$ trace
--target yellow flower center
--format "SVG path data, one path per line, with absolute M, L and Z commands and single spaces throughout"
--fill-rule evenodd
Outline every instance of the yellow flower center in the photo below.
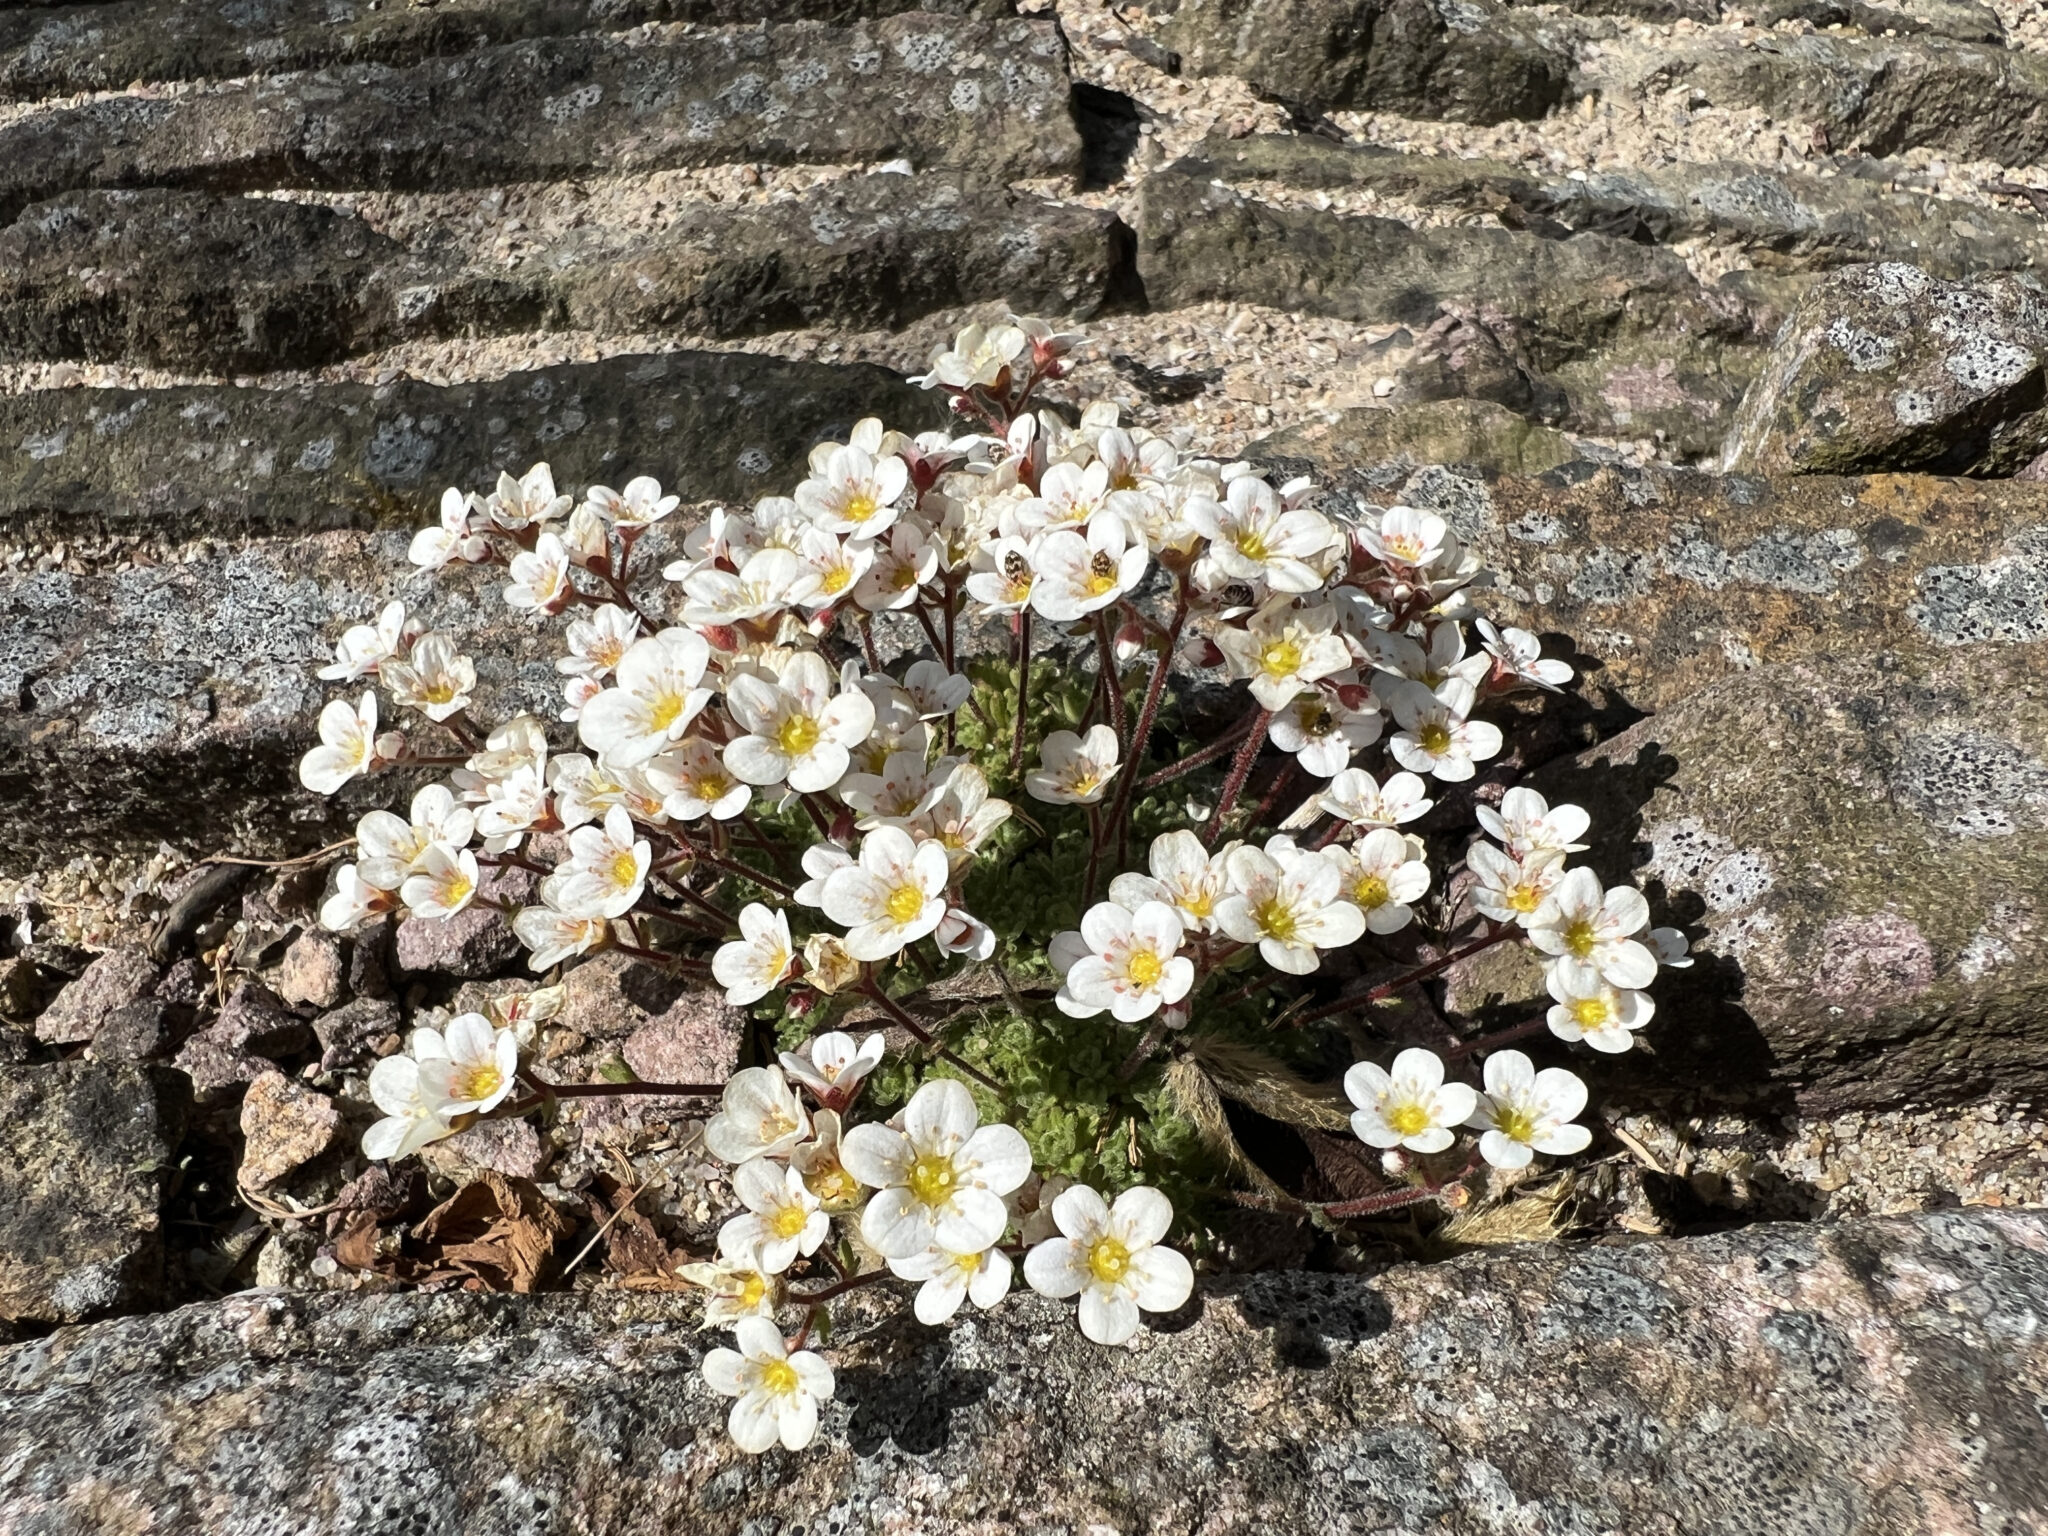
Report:
M 1577 1000 L 1571 1006 L 1572 1017 L 1583 1030 L 1592 1031 L 1605 1026 L 1610 1020 L 1613 1011 L 1605 997 L 1595 996 Z
M 1104 1236 L 1095 1242 L 1089 1250 L 1087 1260 L 1090 1271 L 1099 1282 L 1115 1284 L 1121 1281 L 1127 1273 L 1130 1262 L 1130 1251 L 1126 1245 L 1112 1236 Z
M 1131 984 L 1141 988 L 1151 987 L 1160 980 L 1164 968 L 1162 960 L 1154 951 L 1140 950 L 1131 956 L 1127 972 Z
M 478 1102 L 489 1099 L 504 1083 L 503 1075 L 494 1063 L 481 1063 L 462 1069 L 451 1075 L 450 1090 L 457 1101 Z
M 1188 915 L 1201 919 L 1206 919 L 1212 914 L 1214 902 L 1213 897 L 1208 891 L 1197 891 L 1181 895 L 1179 904 Z
M 762 1118 L 759 1129 L 759 1139 L 765 1144 L 774 1142 L 800 1129 L 800 1123 L 783 1109 L 775 1108 Z
M 856 523 L 864 523 L 872 517 L 878 509 L 877 504 L 873 496 L 863 492 L 850 496 L 845 505 L 843 515 L 849 521 Z
M 1534 1118 L 1520 1109 L 1509 1106 L 1499 1106 L 1494 1110 L 1493 1128 L 1511 1140 L 1528 1143 L 1536 1132 Z
M 1533 913 L 1542 903 L 1542 893 L 1534 886 L 1526 883 L 1517 886 L 1508 893 L 1506 904 L 1515 912 L 1524 914 Z
M 1087 796 L 1095 792 L 1102 782 L 1101 776 L 1092 769 L 1081 769 L 1075 771 L 1069 781 L 1069 791 L 1077 797 Z
M 794 1396 L 800 1387 L 800 1380 L 795 1369 L 786 1360 L 773 1360 L 761 1364 L 759 1378 L 761 1389 L 773 1396 Z
M 429 704 L 440 704 L 451 702 L 458 695 L 458 689 L 454 681 L 449 678 L 443 677 L 426 683 L 421 689 L 421 695 Z
M 1430 722 L 1421 726 L 1416 733 L 1417 740 L 1423 751 L 1433 756 L 1439 756 L 1448 752 L 1452 744 L 1452 734 L 1448 726 L 1441 722 Z
M 1593 925 L 1584 918 L 1572 923 L 1565 931 L 1563 937 L 1566 947 L 1573 956 L 1581 960 L 1587 959 L 1592 953 L 1598 941 Z
M 734 787 L 733 781 L 718 772 L 707 772 L 699 778 L 697 786 L 697 797 L 703 800 L 712 801 L 720 799 Z
M 772 1219 L 771 1226 L 778 1238 L 787 1239 L 800 1236 L 808 1222 L 808 1213 L 802 1206 L 795 1204 L 781 1206 Z
M 830 1165 L 815 1167 L 804 1175 L 805 1186 L 822 1203 L 828 1206 L 849 1204 L 858 1197 L 860 1186 L 840 1165 L 835 1162 Z
M 914 1161 L 907 1180 L 907 1186 L 914 1199 L 928 1207 L 945 1204 L 951 1197 L 957 1182 L 957 1175 L 951 1158 L 935 1154 L 927 1154 Z
M 925 893 L 921 887 L 913 884 L 904 884 L 891 891 L 884 904 L 884 910 L 893 921 L 900 924 L 906 924 L 917 918 L 923 911 L 926 901 Z
M 740 1281 L 735 1298 L 741 1307 L 751 1309 L 759 1306 L 765 1297 L 768 1288 L 766 1279 L 758 1272 L 748 1271 Z
M 1276 895 L 1257 904 L 1252 913 L 1262 932 L 1269 937 L 1285 943 L 1293 939 L 1298 927 L 1295 914 L 1282 898 Z
M 1263 533 L 1256 529 L 1244 529 L 1237 534 L 1235 543 L 1241 554 L 1251 561 L 1262 562 L 1269 560 L 1273 552 Z
M 1367 911 L 1371 911 L 1388 902 L 1390 894 L 1386 881 L 1378 874 L 1366 873 L 1353 886 L 1353 898 L 1356 904 Z
M 777 745 L 786 756 L 799 757 L 809 752 L 818 742 L 821 732 L 816 720 L 804 715 L 792 715 L 783 721 L 776 733 Z
M 673 692 L 664 692 L 655 697 L 649 707 L 649 721 L 655 731 L 667 732 L 682 715 L 686 701 L 684 694 Z
M 620 850 L 612 856 L 609 865 L 609 875 L 614 886 L 629 887 L 639 879 L 640 875 L 637 859 L 633 850 Z
M 828 594 L 836 594 L 842 591 L 850 584 L 852 576 L 851 568 L 845 565 L 835 565 L 825 570 L 821 583 L 821 590 Z
M 1385 1117 L 1389 1126 L 1403 1137 L 1413 1136 L 1427 1130 L 1430 1125 L 1430 1117 L 1426 1108 L 1417 1103 L 1409 1102 L 1397 1106 L 1388 1111 Z
M 1259 659 L 1261 670 L 1270 676 L 1278 678 L 1295 674 L 1302 662 L 1301 647 L 1292 641 L 1285 638 L 1270 640 L 1262 647 Z

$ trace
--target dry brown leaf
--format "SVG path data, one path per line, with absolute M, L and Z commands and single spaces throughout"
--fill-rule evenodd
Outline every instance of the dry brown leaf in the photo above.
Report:
M 627 1288 L 645 1290 L 682 1289 L 687 1287 L 674 1273 L 686 1256 L 672 1251 L 660 1235 L 651 1219 L 634 1204 L 639 1191 L 603 1174 L 593 1184 L 603 1204 L 594 1203 L 593 1217 L 612 1222 L 605 1236 L 606 1266 Z
M 546 1200 L 532 1182 L 487 1172 L 431 1212 L 411 1234 L 421 1246 L 420 1261 L 436 1268 L 435 1279 L 448 1272 L 465 1275 L 489 1289 L 531 1293 L 558 1244 L 571 1231 L 571 1223 Z

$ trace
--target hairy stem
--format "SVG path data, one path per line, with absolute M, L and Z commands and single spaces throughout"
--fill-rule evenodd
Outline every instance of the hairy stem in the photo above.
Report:
M 1237 743 L 1242 732 L 1249 726 L 1251 717 L 1247 717 L 1214 741 L 1145 778 L 1138 784 L 1141 791 L 1152 789 L 1187 775 L 1230 752 Z
M 1515 936 L 1517 931 L 1511 924 L 1450 952 L 1442 957 L 1361 992 L 1353 993 L 1296 1018 L 1293 1023 L 1298 1026 L 1341 1014 L 1361 1005 L 1379 1001 L 1406 987 L 1431 978 L 1463 960 Z
M 1010 767 L 1011 780 L 1017 782 L 1021 773 L 1028 713 L 1028 697 L 1031 657 L 1031 612 L 1026 609 L 1019 613 L 1019 629 L 1017 697 Z
M 1217 804 L 1203 836 L 1204 845 L 1213 847 L 1229 812 L 1234 807 L 1262 747 L 1272 712 L 1262 707 L 1254 715 L 1247 734 L 1234 759 Z

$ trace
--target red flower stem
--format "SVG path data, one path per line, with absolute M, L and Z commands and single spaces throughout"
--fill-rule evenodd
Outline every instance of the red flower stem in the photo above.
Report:
M 892 1278 L 891 1272 L 885 1268 L 850 1276 L 818 1290 L 800 1293 L 790 1292 L 787 1298 L 790 1304 L 815 1307 L 856 1289 Z M 808 1334 L 809 1322 L 808 1318 L 804 1330 Z M 800 1342 L 804 1335 L 799 1335 Z
M 922 1043 L 932 1047 L 936 1055 L 973 1078 L 1005 1101 L 1009 1098 L 1007 1091 L 999 1084 L 946 1047 L 937 1043 L 933 1034 L 886 994 L 870 976 L 863 987 L 863 992 L 897 1023 L 905 1028 Z
M 1141 791 L 1155 788 L 1184 776 L 1231 751 L 1252 717 L 1247 717 L 1218 738 L 1197 751 L 1154 773 L 1140 782 L 1139 787 Z
M 1379 1001 L 1406 987 L 1431 978 L 1462 960 L 1515 936 L 1517 930 L 1511 924 L 1449 953 L 1437 960 L 1421 966 L 1362 992 L 1351 994 L 1293 1020 L 1296 1027 L 1346 1012 L 1360 1005 Z
M 1253 717 L 1248 733 L 1233 762 L 1218 802 L 1203 837 L 1204 846 L 1213 847 L 1226 817 L 1236 802 L 1264 743 L 1265 733 L 1273 712 L 1261 707 Z
M 1143 761 L 1162 701 L 1165 682 L 1187 613 L 1187 594 L 1184 580 L 1180 585 L 1175 610 L 1163 637 L 1162 648 L 1153 668 L 1138 720 L 1125 755 L 1123 775 L 1110 815 L 1111 824 L 1119 830 L 1120 863 L 1128 861 L 1124 852 L 1128 845 L 1128 812 L 1137 787 L 1136 773 Z
M 1523 1023 L 1456 1043 L 1446 1048 L 1443 1054 L 1448 1060 L 1460 1059 L 1477 1051 L 1490 1049 L 1544 1032 L 1549 1028 L 1548 1017 L 1537 1017 Z
M 1010 769 L 1013 782 L 1019 780 L 1021 774 L 1027 718 L 1031 655 L 1031 612 L 1027 608 L 1019 613 L 1019 650 L 1016 707 Z
M 1247 822 L 1247 829 L 1263 825 L 1279 800 L 1295 779 L 1298 765 L 1291 759 L 1277 774 L 1273 785 Z
M 1107 692 L 1109 722 L 1116 733 L 1121 761 L 1127 764 L 1133 760 L 1130 751 L 1129 721 L 1121 681 L 1121 670 L 1116 660 L 1113 635 L 1109 627 L 1107 610 L 1097 610 L 1095 615 L 1099 660 L 1099 677 Z

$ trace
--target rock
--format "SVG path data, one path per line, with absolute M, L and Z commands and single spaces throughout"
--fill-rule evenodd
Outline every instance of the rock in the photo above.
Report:
M 527 952 L 499 910 L 478 904 L 447 918 L 406 917 L 396 926 L 394 952 L 399 970 L 414 974 L 429 973 L 467 979 L 492 975 L 519 960 Z M 537 883 L 526 871 L 501 867 L 482 876 L 478 893 L 502 900 L 530 900 Z
M 1276 181 L 1295 189 L 1369 190 L 1411 205 L 1493 215 L 1506 224 L 1556 238 L 1590 232 L 1661 245 L 1700 239 L 1738 246 L 1767 262 L 1773 273 L 1823 268 L 1880 258 L 1907 260 L 1937 275 L 1954 278 L 1996 269 L 2048 265 L 2048 233 L 2034 216 L 1988 207 L 1972 207 L 1968 220 L 1956 218 L 1955 203 L 1856 175 L 1812 176 L 1737 161 L 1677 162 L 1664 166 L 1554 174 L 1503 161 L 1405 153 L 1374 145 L 1338 144 L 1311 134 L 1262 134 L 1236 139 L 1214 134 L 1178 166 L 1190 174 L 1240 185 Z
M 1189 73 L 1242 75 L 1263 94 L 1296 103 L 1313 112 L 1349 107 L 1477 123 L 1541 117 L 1564 98 L 1573 70 L 1571 31 L 1553 21 L 1480 0 L 1184 0 L 1161 35 Z
M 373 0 L 335 0 L 311 8 L 300 0 L 245 0 L 226 8 L 159 6 L 148 0 L 99 0 L 59 9 L 0 11 L 0 99 L 23 99 L 125 89 L 131 81 L 238 77 L 364 61 L 405 63 L 518 39 L 587 31 L 621 31 L 650 23 L 684 21 L 715 25 L 806 20 L 838 23 L 910 10 L 990 15 L 1004 11 L 986 0 L 613 0 L 443 0 L 430 8 L 382 5 Z
M 189 1011 L 153 995 L 123 1005 L 108 1013 L 91 1041 L 92 1054 L 96 1060 L 138 1062 L 156 1060 L 168 1054 L 176 1043 L 180 1028 L 189 1024 Z
M 359 928 L 350 947 L 347 990 L 359 999 L 387 997 L 392 989 L 389 972 L 394 962 L 391 952 L 395 923 L 390 917 L 381 917 Z
M 231 1100 L 242 1087 L 274 1068 L 276 1060 L 304 1052 L 310 1044 L 312 1032 L 303 1021 L 286 1011 L 277 997 L 256 982 L 244 981 L 230 994 L 217 1019 L 185 1042 L 171 1064 L 191 1078 L 197 1102 L 208 1106 Z
M 1814 287 L 1791 315 L 1737 413 L 1722 459 L 1727 469 L 1751 472 L 1855 473 L 1876 470 L 1919 470 L 1942 474 L 2013 475 L 2048 448 L 2048 295 L 2032 279 L 2001 273 L 1966 284 L 1944 282 L 1903 263 L 1848 267 Z
M 1014 18 L 980 21 L 912 14 L 847 27 L 765 26 L 675 34 L 634 41 L 591 35 L 477 49 L 460 57 L 396 65 L 358 64 L 218 85 L 203 93 L 115 97 L 42 112 L 0 127 L 0 220 L 63 191 L 149 187 L 259 190 L 289 179 L 300 185 L 426 190 L 729 163 L 871 163 L 903 158 L 1003 181 L 1078 173 L 1083 145 L 1069 115 L 1065 47 L 1051 22 Z
M 313 1021 L 313 1029 L 322 1050 L 319 1066 L 324 1073 L 358 1068 L 372 1059 L 378 1041 L 400 1032 L 402 1019 L 397 1004 L 387 999 L 358 998 L 344 1006 L 323 1014 Z
M 1579 667 L 1571 694 L 1596 717 L 1601 735 L 1681 703 L 1714 682 L 1774 662 L 1928 645 L 1959 650 L 2048 638 L 2048 486 L 1907 476 L 1761 478 L 1572 463 L 1540 477 L 1490 479 L 1475 471 L 1419 466 L 1383 439 L 1351 430 L 1347 421 L 1277 435 L 1245 451 L 1282 478 L 1306 473 L 1329 487 L 1339 511 L 1404 502 L 1438 509 L 1501 581 L 1483 600 L 1486 611 L 1546 637 L 1545 650 Z M 1559 701 L 1545 716 L 1568 717 L 1575 706 Z
M 1566 434 L 1537 425 L 1504 406 L 1467 397 L 1407 405 L 1397 409 L 1361 407 L 1343 410 L 1335 421 L 1292 427 L 1258 440 L 1246 450 L 1263 458 L 1308 460 L 1324 466 L 1371 466 L 1383 472 L 1412 472 L 1421 468 L 1461 467 L 1489 475 L 1538 476 L 1582 457 Z
M 1021 1530 L 1432 1531 L 1458 1536 L 1534 1531 L 1922 1532 L 1948 1528 L 2021 1529 L 2048 1497 L 2036 1400 L 2048 1359 L 2048 1224 L 2039 1213 L 1968 1210 L 1826 1227 L 1757 1225 L 1705 1238 L 1610 1248 L 1513 1247 L 1365 1276 L 1275 1274 L 1206 1283 L 1200 1305 L 1114 1351 L 1087 1344 L 1067 1307 L 1023 1294 L 936 1331 L 910 1319 L 907 1290 L 846 1307 L 829 1349 L 838 1389 L 807 1452 L 746 1457 L 723 1435 L 726 1406 L 700 1379 L 701 1358 L 722 1336 L 695 1332 L 696 1300 L 662 1296 L 238 1295 L 158 1317 L 103 1323 L 0 1353 L 0 1451 L 18 1519 L 61 1521 L 86 1476 L 104 1501 L 146 1501 L 162 1524 L 350 1532 L 428 1497 L 449 1527 L 602 1532 L 937 1529 L 973 1536 Z M 1119 1413 L 1077 1417 L 1075 1402 L 1118 1402 Z M 254 1478 L 224 1445 L 267 1469 Z
M 63 1323 L 154 1305 L 163 1280 L 160 1207 L 182 1133 L 185 1105 L 182 1084 L 161 1069 L 122 1064 L 77 1062 L 0 1069 L 0 1322 Z
M 1092 315 L 1120 273 L 1126 243 L 1115 215 L 983 188 L 974 178 L 877 174 L 839 181 L 791 200 L 757 205 L 696 204 L 653 233 L 623 238 L 617 230 L 575 231 L 535 251 L 514 269 L 483 266 L 459 243 L 414 254 L 348 212 L 285 201 L 158 190 L 75 194 L 33 206 L 0 235 L 0 358 L 136 361 L 223 373 L 309 367 L 410 339 L 552 328 L 615 335 L 665 330 L 712 337 L 827 324 L 856 329 L 898 327 L 934 309 L 1000 298 L 1033 313 Z
M 89 1041 L 109 1013 L 126 1004 L 149 995 L 157 985 L 160 972 L 141 950 L 112 950 L 98 957 L 82 974 L 62 988 L 36 1023 L 36 1036 L 47 1043 L 65 1045 Z
M 1584 805 L 1594 820 L 1585 861 L 1610 879 L 1642 881 L 1657 919 L 1685 926 L 1701 959 L 1692 969 L 1659 975 L 1649 1033 L 1655 1080 L 1716 1095 L 1792 1101 L 1809 1113 L 1900 1104 L 1957 1104 L 1995 1091 L 2023 1098 L 2048 1088 L 2048 911 L 2048 843 L 2048 647 L 2038 643 L 1811 657 L 1731 678 L 1530 779 L 1544 794 Z M 1506 1020 L 1539 1013 L 1540 974 L 1519 952 L 1453 978 L 1449 1006 Z
M 568 972 L 563 981 L 566 993 L 559 1017 L 563 1024 L 597 1041 L 622 1045 L 622 1054 L 638 1075 L 651 1081 L 721 1082 L 736 1066 L 740 1039 L 746 1024 L 745 1014 L 724 1004 L 720 996 L 697 983 L 615 952 L 596 955 Z
M 490 487 L 499 473 L 547 460 L 562 486 L 601 483 L 627 465 L 688 500 L 753 498 L 794 484 L 815 441 L 843 438 L 855 419 L 874 413 L 913 431 L 942 424 L 945 402 L 876 366 L 803 363 L 743 353 L 678 352 L 538 369 L 476 383 L 436 386 L 405 378 L 386 386 L 323 384 L 297 390 L 183 386 L 152 390 L 44 390 L 0 397 L 0 528 L 48 528 L 54 538 L 103 527 L 181 536 L 425 524 L 445 486 Z M 11 591 L 5 607 L 34 610 L 40 630 L 63 596 L 31 586 Z
M 549 1154 L 531 1120 L 523 1118 L 515 1120 L 483 1120 L 443 1142 L 431 1143 L 420 1154 L 430 1170 L 456 1179 L 471 1178 L 479 1168 L 517 1179 L 538 1179 L 546 1168 Z
M 13 1020 L 28 1020 L 35 1016 L 42 996 L 43 984 L 39 971 L 33 960 L 22 954 L 0 960 L 0 1016 Z
M 1563 425 L 1573 430 L 1642 435 L 1661 429 L 1677 446 L 1718 447 L 1728 416 L 1764 356 L 1763 312 L 1736 284 L 1700 285 L 1675 252 L 1590 233 L 1562 241 L 1519 230 L 1462 226 L 1414 228 L 1396 220 L 1263 203 L 1199 175 L 1203 161 L 1145 178 L 1137 212 L 1137 272 L 1155 308 L 1233 301 L 1423 331 L 1447 308 L 1462 309 L 1512 341 L 1515 364 L 1534 378 L 1548 403 L 1562 389 Z
M 342 944 L 338 936 L 319 930 L 308 930 L 301 933 L 286 950 L 273 981 L 276 990 L 285 1003 L 307 1005 L 324 1010 L 336 1008 L 346 994 L 345 961 Z
M 278 1183 L 334 1146 L 342 1134 L 341 1115 L 331 1099 L 274 1070 L 259 1074 L 248 1086 L 240 1111 L 240 1125 L 245 1141 L 238 1177 L 243 1186 L 260 1191 Z

